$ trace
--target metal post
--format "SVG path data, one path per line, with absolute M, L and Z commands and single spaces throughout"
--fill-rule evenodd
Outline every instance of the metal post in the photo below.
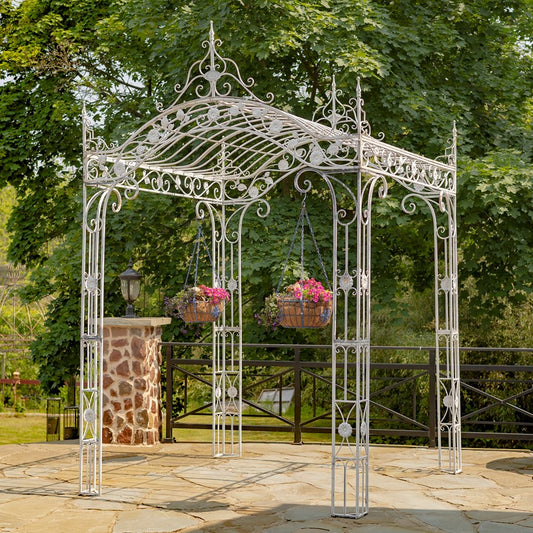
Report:
M 316 417 L 316 405 L 317 401 L 316 396 L 316 377 L 313 375 L 312 379 L 313 383 L 313 394 L 312 392 L 313 398 L 313 417 Z
M 436 350 L 432 347 L 429 351 L 429 366 L 428 370 L 429 378 L 429 397 L 428 401 L 429 405 L 429 445 L 432 449 L 436 447 L 436 436 L 437 414 L 437 391 L 436 386 L 437 382 L 436 371 Z
M 294 371 L 294 433 L 293 444 L 302 444 L 301 417 L 301 367 L 300 348 L 295 348 Z
M 278 415 L 282 417 L 282 403 L 283 383 L 283 378 L 284 377 L 280 376 L 278 382 L 279 382 L 278 389 Z
M 184 379 L 184 398 L 183 403 L 184 401 L 184 412 L 187 412 L 188 408 L 188 376 L 189 375 L 185 374 Z
M 174 442 L 172 434 L 172 403 L 173 381 L 173 370 L 171 361 L 173 353 L 173 346 L 167 346 L 166 353 L 166 419 L 165 438 L 163 442 L 168 443 Z
M 2 355 L 2 372 L 1 377 L 3 381 L 5 378 L 5 374 L 6 356 L 6 352 L 3 352 Z M 2 401 L 4 401 L 5 397 L 5 385 L 2 381 Z

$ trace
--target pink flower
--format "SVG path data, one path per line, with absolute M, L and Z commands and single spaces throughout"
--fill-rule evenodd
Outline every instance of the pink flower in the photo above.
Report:
M 286 288 L 287 293 L 296 298 L 300 298 L 305 300 L 312 301 L 316 303 L 320 301 L 327 302 L 331 300 L 332 296 L 331 291 L 326 290 L 321 283 L 312 278 L 308 279 L 300 279 L 297 283 L 290 285 Z
M 215 305 L 219 303 L 223 300 L 229 301 L 230 297 L 229 293 L 223 288 L 214 288 L 208 287 L 204 285 L 199 285 L 198 289 L 199 288 L 203 297 L 208 300 L 211 300 Z

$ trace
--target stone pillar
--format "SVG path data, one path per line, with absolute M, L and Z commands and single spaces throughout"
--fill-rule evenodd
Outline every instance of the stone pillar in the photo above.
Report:
M 169 324 L 172 319 L 164 317 L 147 317 L 145 318 L 104 318 L 103 402 L 103 419 L 102 442 L 117 444 L 138 444 L 153 445 L 159 441 L 159 433 L 162 423 L 160 401 L 161 392 L 160 379 L 161 375 L 160 371 L 161 357 L 159 346 L 161 338 L 162 325 Z

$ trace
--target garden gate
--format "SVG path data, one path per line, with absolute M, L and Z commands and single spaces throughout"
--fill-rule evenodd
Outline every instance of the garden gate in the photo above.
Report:
M 213 455 L 219 456 L 241 455 L 242 287 L 241 259 L 243 222 L 248 210 L 263 218 L 270 214 L 267 196 L 281 181 L 290 178 L 301 195 L 313 193 L 313 179 L 328 191 L 332 209 L 332 273 L 333 304 L 331 332 L 332 382 L 332 515 L 357 518 L 368 513 L 371 232 L 372 201 L 387 194 L 389 178 L 407 190 L 400 207 L 411 215 L 421 204 L 429 213 L 433 224 L 434 262 L 435 341 L 437 353 L 444 355 L 445 372 L 439 374 L 437 387 L 439 464 L 447 471 L 461 472 L 461 431 L 460 424 L 456 198 L 456 132 L 442 160 L 432 160 L 392 146 L 373 137 L 365 115 L 359 82 L 351 105 L 341 104 L 334 80 L 328 102 L 316 111 L 311 121 L 299 118 L 272 106 L 273 95 L 262 101 L 252 93 L 253 80 L 244 81 L 235 62 L 218 54 L 219 43 L 211 28 L 205 56 L 191 66 L 185 85 L 177 88 L 176 101 L 130 136 L 121 146 L 109 145 L 95 136 L 84 112 L 84 177 L 80 416 L 80 494 L 99 495 L 102 477 L 102 364 L 106 217 L 109 205 L 114 213 L 120 210 L 123 197 L 131 201 L 143 192 L 188 198 L 196 202 L 196 215 L 210 221 L 213 265 L 212 275 L 232 296 L 221 317 L 213 326 Z M 350 262 L 349 247 L 356 246 L 355 261 Z

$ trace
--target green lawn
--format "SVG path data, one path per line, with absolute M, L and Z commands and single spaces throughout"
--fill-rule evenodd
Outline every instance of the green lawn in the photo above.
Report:
M 244 442 L 252 442 L 256 441 L 265 442 L 278 442 L 293 443 L 293 432 L 257 431 L 243 431 L 242 438 Z M 212 442 L 212 433 L 211 429 L 200 429 L 174 428 L 172 434 L 174 438 L 177 442 Z M 331 433 L 304 433 L 302 435 L 302 440 L 306 443 L 331 443 Z M 258 425 L 267 424 L 280 424 L 275 418 L 263 418 L 247 417 L 243 415 L 243 424 Z M 211 416 L 191 415 L 185 421 L 192 423 L 211 423 Z M 165 419 L 163 419 L 163 439 L 165 435 Z
M 255 431 L 243 431 L 242 435 L 243 443 L 252 442 L 268 442 L 293 443 L 293 434 L 289 432 Z M 173 430 L 173 436 L 176 442 L 212 442 L 212 434 L 211 430 L 198 430 L 177 428 Z M 320 443 L 327 444 L 331 443 L 331 434 L 302 433 L 302 441 L 307 444 L 314 443 Z M 234 437 L 237 438 L 237 432 Z M 229 440 L 229 433 L 227 437 Z
M 0 445 L 29 443 L 46 441 L 46 414 L 22 414 L 0 413 Z M 293 442 L 293 433 L 287 432 L 243 431 L 243 442 L 261 441 L 282 442 Z M 173 430 L 173 435 L 177 442 L 183 441 L 204 442 L 211 442 L 212 438 L 211 430 L 185 429 L 180 429 Z M 305 442 L 329 442 L 332 437 L 328 434 L 304 434 L 302 437 Z M 197 417 L 197 421 L 206 422 L 206 417 Z M 256 419 L 247 423 L 257 423 Z
M 27 414 L 12 414 L 2 413 L 0 416 L 0 445 L 7 444 L 17 444 L 46 441 L 46 416 L 42 414 L 31 415 Z

